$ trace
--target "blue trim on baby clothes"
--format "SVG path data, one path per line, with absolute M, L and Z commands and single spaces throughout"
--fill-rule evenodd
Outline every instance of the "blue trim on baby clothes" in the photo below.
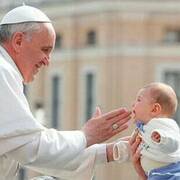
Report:
M 151 170 L 148 176 L 148 180 L 180 180 L 180 161 L 178 162 L 169 164 L 169 165 L 159 168 L 158 168 Z
M 137 121 L 136 124 L 136 126 L 140 132 L 144 132 L 144 123 L 140 121 Z

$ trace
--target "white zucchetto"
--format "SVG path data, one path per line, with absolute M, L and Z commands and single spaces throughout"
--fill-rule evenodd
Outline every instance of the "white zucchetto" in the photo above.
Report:
M 11 24 L 23 23 L 28 22 L 51 22 L 49 18 L 40 10 L 36 8 L 31 6 L 24 5 L 15 8 L 8 12 L 3 18 L 0 23 L 0 25 Z

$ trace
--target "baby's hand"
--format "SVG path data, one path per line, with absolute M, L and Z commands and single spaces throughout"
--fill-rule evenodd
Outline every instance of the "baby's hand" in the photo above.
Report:
M 160 134 L 156 131 L 154 131 L 151 135 L 152 140 L 158 143 L 160 142 L 161 138 Z

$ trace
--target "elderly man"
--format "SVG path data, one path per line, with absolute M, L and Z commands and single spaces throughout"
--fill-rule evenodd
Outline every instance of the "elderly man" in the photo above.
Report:
M 36 8 L 28 6 L 22 6 L 14 9 L 7 13 L 3 18 L 0 24 L 0 103 L 0 176 L 1 180 L 13 180 L 20 164 L 39 172 L 65 179 L 84 179 L 91 178 L 94 166 L 94 164 L 100 163 L 104 163 L 113 159 L 112 154 L 112 144 L 96 144 L 104 141 L 128 127 L 127 123 L 130 118 L 130 113 L 125 109 L 117 109 L 103 115 L 97 108 L 96 115 L 87 122 L 81 130 L 73 131 L 58 131 L 54 129 L 48 129 L 39 124 L 35 119 L 30 111 L 29 106 L 23 93 L 23 83 L 28 83 L 32 81 L 41 67 L 49 65 L 51 51 L 53 50 L 55 41 L 55 32 L 50 20 L 46 15 Z

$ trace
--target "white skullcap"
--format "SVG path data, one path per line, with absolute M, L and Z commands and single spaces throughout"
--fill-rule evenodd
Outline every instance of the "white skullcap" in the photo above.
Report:
M 9 24 L 13 24 L 29 22 L 51 22 L 49 18 L 40 10 L 36 8 L 30 6 L 24 5 L 13 9 L 6 14 L 3 18 L 0 24 L 1 25 Z

